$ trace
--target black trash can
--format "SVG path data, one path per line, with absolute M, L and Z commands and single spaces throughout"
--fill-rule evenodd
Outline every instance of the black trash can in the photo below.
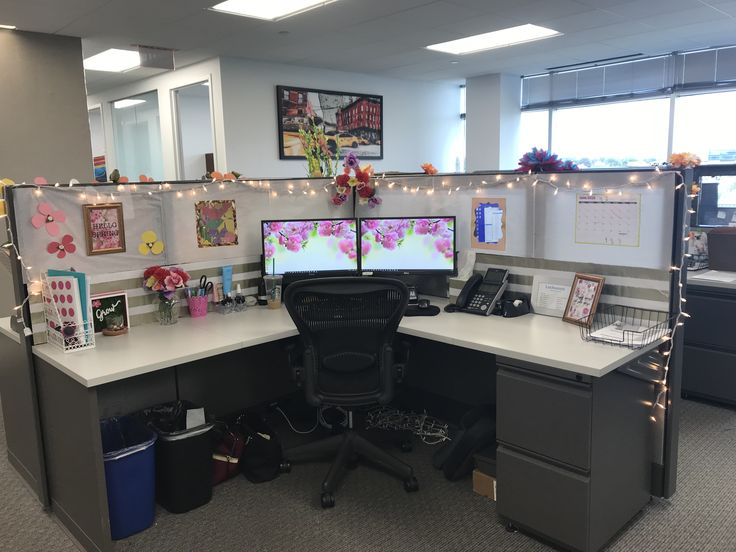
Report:
M 185 400 L 162 404 L 145 410 L 141 414 L 158 436 L 156 447 L 156 499 L 159 504 L 171 513 L 183 513 L 208 503 L 212 496 L 212 423 L 207 423 L 186 429 L 187 410 L 199 408 L 192 403 Z

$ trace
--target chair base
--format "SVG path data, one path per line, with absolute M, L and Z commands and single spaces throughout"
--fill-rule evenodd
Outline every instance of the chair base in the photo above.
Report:
M 402 480 L 406 491 L 411 492 L 418 490 L 418 484 L 411 466 L 387 453 L 360 435 L 354 429 L 348 429 L 343 433 L 287 450 L 284 455 L 288 462 L 297 462 L 335 456 L 334 460 L 321 486 L 321 504 L 324 509 L 335 505 L 334 494 L 347 469 L 354 466 L 358 459 L 363 458 L 376 464 Z

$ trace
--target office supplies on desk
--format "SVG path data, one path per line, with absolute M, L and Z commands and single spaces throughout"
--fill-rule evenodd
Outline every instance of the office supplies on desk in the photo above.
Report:
M 455 304 L 446 305 L 445 312 L 451 312 L 459 311 L 488 316 L 493 312 L 497 301 L 501 298 L 507 286 L 508 280 L 508 270 L 504 269 L 489 268 L 483 277 L 475 273 L 465 284 L 459 295 Z
M 207 315 L 208 303 L 208 296 L 194 296 L 187 299 L 189 312 L 191 317 L 195 318 L 204 317 Z
M 223 292 L 226 297 L 229 293 L 230 294 L 232 286 L 232 276 L 233 266 L 222 266 L 222 278 Z
M 213 283 L 208 281 L 208 276 L 202 275 L 199 281 L 198 296 L 207 296 L 213 292 Z

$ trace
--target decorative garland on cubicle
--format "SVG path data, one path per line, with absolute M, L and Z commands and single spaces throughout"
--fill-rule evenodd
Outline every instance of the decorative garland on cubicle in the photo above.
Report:
M 482 194 L 483 190 L 501 187 L 512 189 L 518 186 L 547 186 L 556 197 L 560 191 L 565 192 L 595 194 L 623 194 L 622 189 L 629 187 L 640 187 L 652 190 L 663 173 L 658 166 L 649 176 L 643 179 L 638 175 L 630 175 L 624 182 L 603 186 L 596 186 L 586 179 L 582 179 L 583 173 L 520 174 L 485 174 L 468 175 L 467 183 L 453 186 L 445 179 L 459 175 L 397 175 L 396 180 L 385 174 L 373 177 L 374 190 L 384 186 L 389 189 L 395 189 L 399 178 L 405 181 L 400 189 L 403 193 L 432 195 L 442 193 L 451 195 L 465 189 L 474 189 L 476 194 Z M 120 182 L 115 187 L 115 191 L 103 191 L 94 185 L 84 185 L 74 178 L 66 185 L 46 183 L 45 179 L 39 177 L 34 180 L 34 195 L 38 198 L 42 197 L 45 189 L 66 193 L 78 193 L 80 199 L 96 202 L 116 201 L 116 194 L 137 193 L 139 188 L 149 196 L 174 193 L 177 199 L 207 194 L 213 186 L 220 191 L 236 187 L 246 187 L 257 192 L 266 193 L 275 200 L 281 197 L 300 195 L 313 199 L 322 192 L 331 197 L 337 184 L 336 179 L 326 181 L 304 180 L 296 184 L 292 181 L 272 181 L 241 178 L 214 178 L 208 181 L 194 183 L 172 184 L 168 182 Z M 674 316 L 673 327 L 663 339 L 665 350 L 659 349 L 664 358 L 662 379 L 658 382 L 659 388 L 655 399 L 652 404 L 652 421 L 657 422 L 656 409 L 666 410 L 671 355 L 677 331 L 690 316 L 683 308 L 684 304 L 682 274 L 689 254 L 683 253 L 679 265 L 671 265 L 670 270 L 678 273 L 678 309 Z M 24 335 L 31 336 L 31 328 L 27 325 L 22 309 L 28 303 L 30 296 L 41 294 L 41 281 L 31 273 L 32 267 L 25 264 L 12 231 L 8 227 L 9 241 L 2 246 L 10 254 L 14 254 L 24 273 L 28 286 L 28 293 L 22 302 L 13 308 L 16 319 L 23 327 Z M 690 201 L 687 212 L 694 213 L 691 203 L 696 194 L 686 194 Z M 684 193 L 685 182 L 680 182 L 676 187 L 677 192 Z M 683 241 L 688 242 L 687 225 L 683 225 Z M 7 217 L 7 213 L 1 213 L 0 218 Z

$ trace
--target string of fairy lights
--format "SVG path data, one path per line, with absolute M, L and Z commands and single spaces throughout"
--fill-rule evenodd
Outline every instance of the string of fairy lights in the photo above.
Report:
M 383 188 L 411 195 L 424 194 L 430 196 L 443 193 L 450 196 L 461 192 L 478 194 L 497 188 L 547 188 L 556 197 L 560 192 L 593 195 L 623 195 L 625 189 L 636 188 L 651 190 L 657 188 L 657 182 L 665 173 L 656 166 L 654 171 L 630 174 L 622 181 L 604 185 L 591 181 L 589 173 L 518 173 L 458 175 L 373 175 L 372 180 L 377 193 Z M 115 201 L 127 194 L 172 195 L 177 199 L 193 198 L 239 188 L 247 188 L 260 193 L 267 193 L 271 199 L 289 196 L 314 198 L 323 194 L 335 195 L 336 179 L 279 180 L 241 179 L 215 179 L 193 183 L 145 182 L 130 182 L 108 185 L 106 190 L 93 184 L 81 184 L 74 178 L 67 184 L 34 184 L 33 194 L 38 198 L 49 192 L 73 193 L 78 195 L 79 200 L 95 204 Z M 670 365 L 676 334 L 690 315 L 683 309 L 687 299 L 683 296 L 683 274 L 689 254 L 684 252 L 678 265 L 671 266 L 670 271 L 678 273 L 676 310 L 670 330 L 663 338 L 660 353 L 664 359 L 661 379 L 657 381 L 657 395 L 652 404 L 651 420 L 657 422 L 656 409 L 666 409 Z M 26 336 L 32 335 L 31 326 L 25 322 L 24 308 L 31 297 L 41 293 L 41 281 L 32 274 L 32 267 L 26 264 L 21 254 L 16 238 L 8 227 L 9 241 L 2 246 L 16 257 L 28 285 L 28 293 L 22 302 L 14 307 L 13 311 Z M 692 199 L 696 195 L 683 192 L 690 201 L 687 211 L 692 214 Z M 683 238 L 686 250 L 688 238 L 686 223 L 683 227 Z M 676 185 L 676 191 L 684 190 L 684 181 Z M 614 172 L 610 174 L 612 180 L 618 177 Z M 457 182 L 461 178 L 468 181 Z

